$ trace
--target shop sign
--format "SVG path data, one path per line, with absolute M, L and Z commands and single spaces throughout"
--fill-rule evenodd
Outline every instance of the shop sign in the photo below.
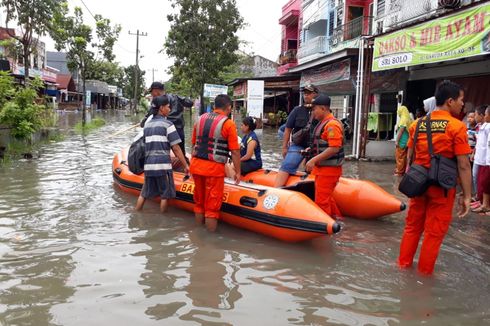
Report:
M 294 88 L 299 86 L 299 81 L 297 80 L 291 80 L 287 81 L 266 81 L 265 84 L 265 88 L 271 89 L 278 88 Z
M 57 81 L 57 73 L 55 72 L 50 71 L 46 69 L 43 69 L 42 72 L 42 79 L 49 82 L 56 83 Z
M 86 90 L 85 102 L 85 106 L 88 108 L 90 108 L 91 104 L 91 92 L 90 90 Z
M 240 97 L 245 95 L 246 94 L 246 90 L 247 82 L 245 81 L 235 86 L 234 87 L 233 92 L 233 96 L 236 97 Z
M 490 4 L 487 3 L 449 16 L 437 19 L 395 32 L 375 39 L 373 66 L 373 71 L 378 71 L 457 59 L 490 53 Z
M 263 114 L 264 88 L 264 80 L 247 80 L 247 115 L 257 118 L 262 118 Z
M 307 71 L 302 73 L 301 81 L 300 82 L 300 86 L 303 86 L 309 83 L 315 85 L 322 85 L 340 81 L 345 80 L 349 80 L 351 75 L 350 70 L 350 59 L 345 59 L 345 60 L 328 65 L 320 68 Z
M 227 94 L 228 90 L 228 87 L 225 85 L 205 84 L 204 85 L 204 97 L 208 98 L 212 98 L 214 99 L 217 95 L 226 94 Z

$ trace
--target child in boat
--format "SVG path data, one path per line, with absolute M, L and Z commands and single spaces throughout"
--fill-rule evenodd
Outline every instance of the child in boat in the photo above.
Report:
M 262 168 L 261 152 L 260 143 L 256 134 L 254 131 L 256 127 L 256 124 L 253 117 L 247 116 L 249 117 L 244 118 L 241 125 L 241 130 L 244 135 L 241 142 L 241 147 L 240 151 L 241 157 L 241 174 L 244 175 Z
M 179 145 L 181 140 L 175 127 L 172 122 L 166 119 L 170 111 L 169 99 L 166 95 L 154 97 L 151 105 L 154 112 L 154 117 L 144 125 L 145 151 L 145 158 L 144 171 L 145 175 L 144 184 L 136 205 L 136 210 L 142 209 L 146 199 L 158 196 L 161 198 L 160 207 L 161 213 L 166 212 L 168 205 L 168 199 L 175 198 L 176 194 L 173 178 L 170 154 L 170 148 L 184 166 L 185 173 L 189 174 L 189 168 L 182 151 Z

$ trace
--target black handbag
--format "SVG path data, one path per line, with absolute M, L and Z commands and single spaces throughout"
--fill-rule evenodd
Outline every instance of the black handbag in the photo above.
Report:
M 413 164 L 415 157 L 415 150 L 414 150 L 410 160 L 410 166 L 408 170 L 401 180 L 398 188 L 400 192 L 411 198 L 415 197 L 420 196 L 425 193 L 428 188 L 430 184 L 429 177 L 429 170 L 423 166 L 417 164 Z M 414 149 L 418 138 L 419 129 L 423 119 L 419 119 L 416 128 L 414 136 L 413 145 Z
M 434 154 L 433 149 L 431 126 L 430 113 L 425 120 L 426 122 L 427 140 L 429 153 L 431 158 L 430 163 L 430 168 L 428 169 L 420 165 L 412 164 L 413 160 L 412 158 L 411 160 L 409 169 L 402 179 L 399 186 L 399 190 L 410 198 L 422 195 L 431 184 L 437 185 L 446 190 L 453 189 L 457 184 L 458 170 L 456 160 L 445 157 L 439 154 Z M 419 119 L 414 137 L 414 148 L 417 140 L 419 129 L 422 119 Z M 415 152 L 414 150 L 412 157 L 413 159 L 415 156 Z
M 458 171 L 457 163 L 455 159 L 450 159 L 439 154 L 433 154 L 433 149 L 431 128 L 429 122 L 427 129 L 427 136 L 429 149 L 429 153 L 431 157 L 429 172 L 429 181 L 433 184 L 439 185 L 446 190 L 456 187 L 457 183 Z M 428 116 L 430 122 L 430 113 Z

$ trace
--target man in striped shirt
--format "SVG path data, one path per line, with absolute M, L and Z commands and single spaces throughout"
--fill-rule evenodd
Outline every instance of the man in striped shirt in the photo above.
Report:
M 168 206 L 168 199 L 175 198 L 176 194 L 172 171 L 172 167 L 170 153 L 171 149 L 184 167 L 185 173 L 189 174 L 189 169 L 183 153 L 180 147 L 181 140 L 177 131 L 173 123 L 166 118 L 170 112 L 170 107 L 168 97 L 164 95 L 153 98 L 152 103 L 153 119 L 145 124 L 144 130 L 145 148 L 145 160 L 144 169 L 145 177 L 144 184 L 136 205 L 136 210 L 142 209 L 146 199 L 160 196 L 161 200 L 160 207 L 162 213 L 166 211 Z

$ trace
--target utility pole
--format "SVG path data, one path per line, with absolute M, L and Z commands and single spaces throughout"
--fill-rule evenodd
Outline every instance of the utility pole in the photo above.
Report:
M 142 36 L 147 36 L 148 34 L 144 32 L 140 32 L 138 28 L 137 33 L 131 33 L 129 30 L 129 35 L 135 35 L 136 37 L 136 61 L 134 71 L 134 100 L 133 98 L 134 104 L 133 102 L 134 108 L 134 112 L 136 113 L 137 112 L 138 98 L 137 89 L 138 91 L 138 74 L 139 48 L 139 37 Z
M 153 68 L 151 69 L 152 73 L 152 82 L 156 81 L 155 80 L 154 75 L 155 75 L 155 71 L 159 72 L 158 71 L 158 69 Z

